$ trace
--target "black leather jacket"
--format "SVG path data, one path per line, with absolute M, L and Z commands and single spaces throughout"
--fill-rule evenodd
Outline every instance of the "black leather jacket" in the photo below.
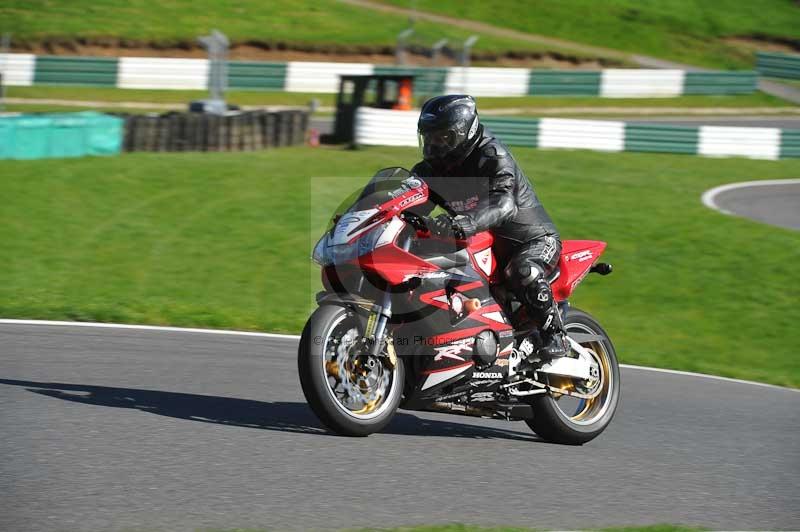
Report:
M 472 223 L 467 235 L 490 229 L 496 236 L 518 243 L 525 243 L 549 235 L 558 237 L 557 229 L 536 195 L 531 184 L 506 147 L 486 129 L 472 151 L 461 164 L 443 171 L 435 171 L 425 160 L 417 164 L 410 171 L 425 180 L 430 190 L 430 201 L 422 206 L 411 209 L 418 214 L 428 215 L 437 204 L 453 216 L 461 214 L 469 217 Z

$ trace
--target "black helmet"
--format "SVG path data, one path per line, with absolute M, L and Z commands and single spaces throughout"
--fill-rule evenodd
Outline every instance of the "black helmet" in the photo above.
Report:
M 423 105 L 418 123 L 418 132 L 424 160 L 434 167 L 446 167 L 461 163 L 469 154 L 477 143 L 482 133 L 474 98 L 467 95 L 446 95 L 432 98 Z

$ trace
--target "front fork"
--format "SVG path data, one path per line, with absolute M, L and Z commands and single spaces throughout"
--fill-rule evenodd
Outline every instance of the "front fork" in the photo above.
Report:
M 379 356 L 382 347 L 385 340 L 388 321 L 391 317 L 392 305 L 390 293 L 387 291 L 383 293 L 380 304 L 374 305 L 368 318 L 365 333 L 365 339 L 371 344 L 369 348 L 371 356 Z
M 387 326 L 392 314 L 391 290 L 385 290 L 382 295 L 380 303 L 374 306 L 368 319 L 365 334 L 365 339 L 372 344 L 369 347 L 370 351 L 370 355 L 376 357 L 380 356 L 381 351 L 385 341 L 386 342 L 387 352 L 393 366 L 397 358 L 390 338 L 386 337 Z M 412 239 L 411 234 L 408 234 L 400 246 L 404 251 L 408 251 L 410 247 Z

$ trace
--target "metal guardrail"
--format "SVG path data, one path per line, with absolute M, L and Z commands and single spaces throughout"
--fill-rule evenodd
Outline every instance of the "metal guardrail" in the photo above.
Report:
M 653 124 L 625 124 L 625 146 L 624 151 L 673 153 L 686 154 L 697 154 L 697 149 L 699 142 L 699 128 Z
M 800 130 L 783 130 L 781 137 L 781 158 L 800 158 Z
M 701 94 L 714 95 L 737 94 L 748 94 L 756 91 L 758 82 L 758 73 L 750 71 L 740 72 L 730 71 L 732 72 L 721 71 L 719 72 L 686 72 L 683 88 L 683 94 Z
M 38 56 L 36 60 L 33 80 L 33 84 L 85 85 L 113 87 L 117 85 L 117 58 L 94 58 L 47 56 Z
M 724 157 L 735 156 L 765 159 L 794 158 L 800 157 L 800 130 L 750 127 L 700 126 L 681 126 L 654 124 L 639 124 L 614 121 L 549 118 L 532 119 L 483 117 L 482 121 L 497 137 L 510 146 L 547 148 L 585 149 L 616 152 L 645 152 L 687 154 Z M 416 112 L 362 108 L 357 111 L 355 138 L 358 145 L 373 145 L 416 146 Z
M 287 63 L 281 63 L 259 62 L 253 61 L 228 61 L 228 87 L 234 89 L 243 89 L 274 90 L 278 91 L 283 90 L 285 83 L 287 72 Z
M 537 147 L 538 143 L 539 123 L 538 119 L 491 118 L 490 118 L 483 118 L 482 122 L 509 145 L 532 147 Z
M 544 95 L 619 97 L 666 97 L 687 94 L 742 94 L 756 92 L 757 76 L 756 72 L 685 72 L 680 70 L 608 69 L 597 71 L 548 70 L 513 68 L 463 67 L 432 68 L 353 63 L 228 61 L 227 85 L 231 89 L 333 93 L 338 90 L 338 76 L 348 74 L 381 74 L 408 73 L 416 75 L 417 94 L 439 94 L 447 92 L 461 92 L 482 96 L 511 96 Z M 9 85 L 27 85 L 36 84 L 108 86 L 124 88 L 182 89 L 204 89 L 208 86 L 209 62 L 205 59 L 151 58 L 133 57 L 107 58 L 49 56 L 35 56 L 28 54 L 5 54 L 0 64 Z
M 796 54 L 792 54 L 771 52 L 757 52 L 756 70 L 763 76 L 790 79 L 800 79 L 800 55 Z
M 528 94 L 533 95 L 579 95 L 594 96 L 600 94 L 601 78 L 601 72 L 595 71 L 533 70 L 530 76 Z

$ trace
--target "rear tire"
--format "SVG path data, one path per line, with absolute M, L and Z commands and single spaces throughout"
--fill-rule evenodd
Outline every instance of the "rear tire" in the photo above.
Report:
M 363 331 L 363 320 L 346 308 L 336 305 L 323 305 L 312 314 L 303 330 L 298 351 L 298 369 L 302 390 L 312 410 L 326 427 L 337 434 L 349 436 L 365 436 L 383 429 L 391 420 L 403 395 L 404 369 L 402 361 L 398 358 L 396 366 L 392 369 L 383 369 L 391 372 L 387 395 L 371 411 L 363 413 L 349 409 L 337 396 L 331 385 L 332 377 L 326 369 L 326 353 L 330 356 L 330 342 L 333 342 L 334 334 L 343 327 L 357 329 L 359 339 Z
M 562 399 L 567 396 L 555 397 L 550 394 L 535 396 L 531 403 L 535 416 L 526 422 L 535 433 L 545 439 L 552 442 L 573 445 L 580 445 L 593 439 L 603 432 L 613 418 L 620 400 L 620 372 L 614 347 L 607 334 L 596 320 L 589 314 L 580 310 L 571 308 L 563 319 L 567 334 L 574 333 L 593 334 L 603 338 L 595 342 L 580 342 L 582 346 L 593 350 L 605 362 L 601 362 L 602 390 L 596 399 L 604 402 L 595 404 L 579 403 L 579 409 L 583 406 L 585 410 L 571 414 L 565 412 L 559 405 L 557 399 Z

